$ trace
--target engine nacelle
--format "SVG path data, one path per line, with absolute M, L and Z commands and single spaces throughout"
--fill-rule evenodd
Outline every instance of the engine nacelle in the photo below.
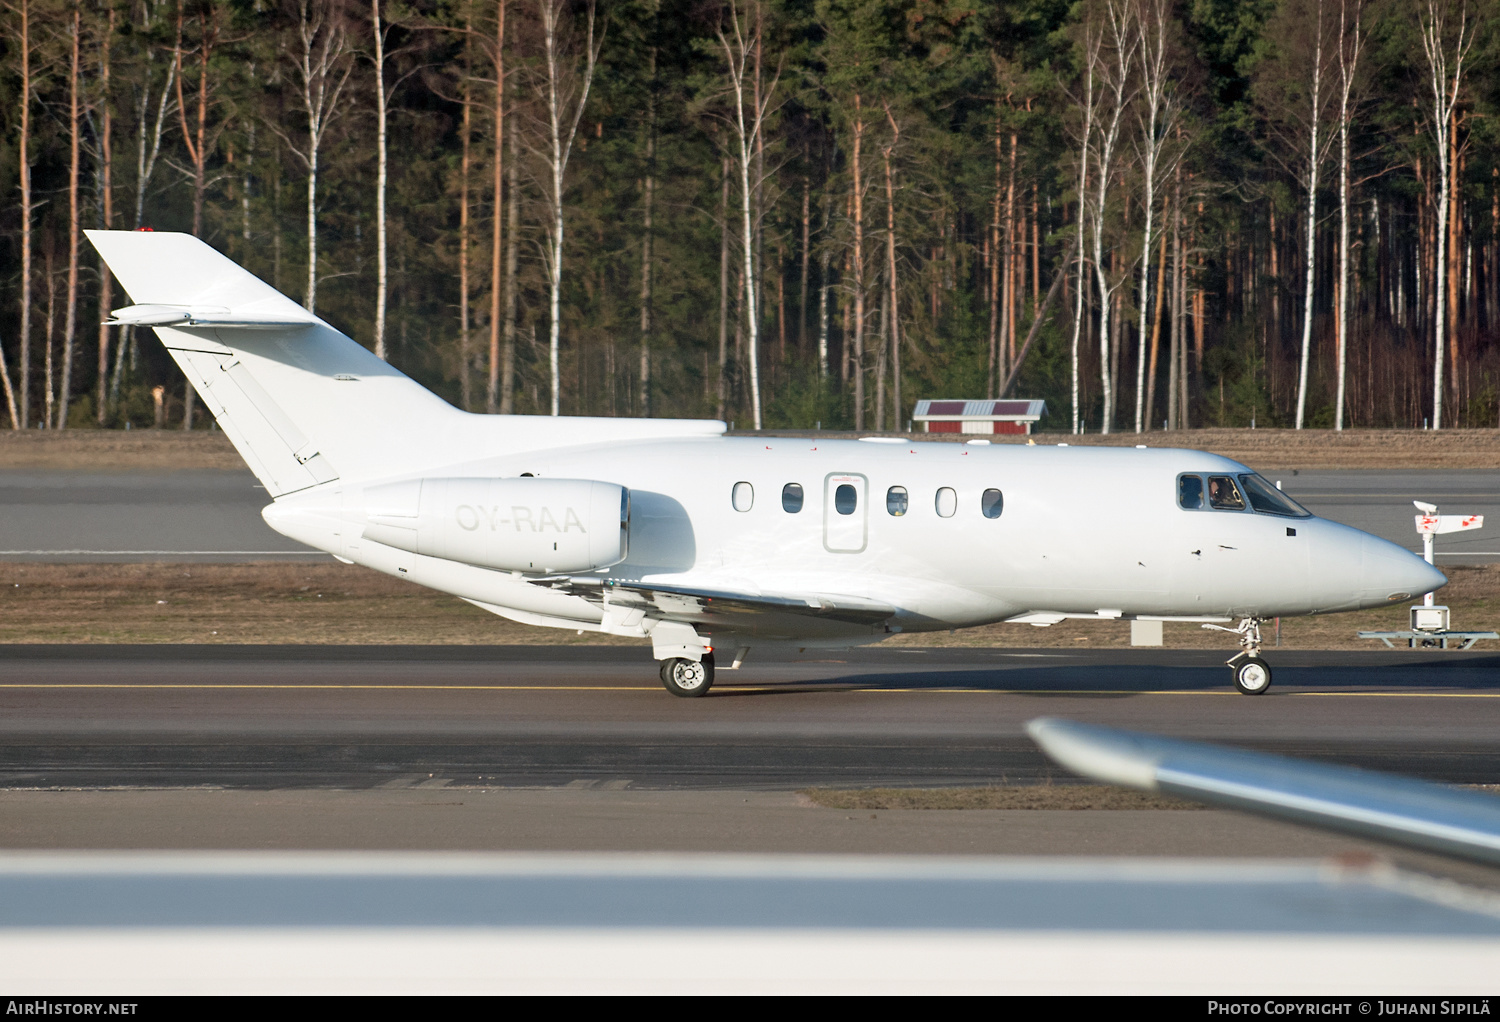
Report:
M 449 478 L 409 480 L 365 489 L 366 524 L 362 535 L 368 540 L 418 554 L 511 571 L 551 573 L 583 572 L 618 564 L 628 555 L 629 491 L 620 485 L 594 481 L 521 477 L 517 478 Z

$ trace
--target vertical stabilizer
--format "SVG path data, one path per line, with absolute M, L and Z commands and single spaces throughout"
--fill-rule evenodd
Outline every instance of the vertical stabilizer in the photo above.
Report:
M 472 414 L 455 408 L 192 235 L 164 232 L 88 231 L 87 235 L 135 305 L 116 312 L 113 322 L 152 327 L 238 450 L 274 497 L 333 481 L 390 478 L 446 466 L 471 464 L 521 451 L 639 439 L 720 436 L 725 424 L 715 420 L 602 418 Z
M 181 233 L 90 231 L 87 235 L 136 305 L 120 314 L 119 321 L 151 325 L 217 421 L 271 495 L 278 496 L 337 479 L 341 474 L 378 475 L 390 465 L 408 461 L 419 436 L 442 431 L 449 420 L 463 414 L 198 239 Z

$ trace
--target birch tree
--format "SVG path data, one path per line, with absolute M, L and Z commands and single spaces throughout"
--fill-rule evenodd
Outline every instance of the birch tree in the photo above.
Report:
M 587 102 L 603 38 L 596 40 L 594 3 L 590 2 L 586 12 L 582 54 L 563 52 L 571 48 L 565 34 L 565 0 L 539 0 L 544 49 L 543 99 L 547 119 L 549 148 L 546 152 L 548 175 L 546 194 L 549 216 L 544 263 L 549 285 L 549 327 L 550 415 L 560 415 L 560 313 L 565 221 L 564 190 L 566 172 L 578 126 Z
M 753 227 L 754 221 L 753 199 L 760 186 L 756 155 L 761 146 L 766 121 L 777 91 L 779 71 L 757 90 L 753 79 L 762 61 L 763 38 L 758 18 L 752 23 L 751 12 L 740 10 L 735 0 L 731 0 L 726 15 L 716 27 L 716 37 L 724 60 L 733 110 L 729 118 L 734 135 L 734 158 L 740 185 L 740 209 L 745 313 L 753 427 L 759 431 L 763 425 L 759 370 L 759 314 Z
M 374 59 L 377 130 L 376 219 L 377 235 L 377 289 L 374 334 L 374 354 L 383 360 L 387 357 L 385 339 L 388 287 L 386 202 L 387 194 L 387 139 L 389 95 L 385 79 L 387 28 L 382 24 L 381 0 L 371 0 L 372 34 L 374 46 Z M 464 113 L 466 119 L 469 113 L 466 101 Z M 467 136 L 465 142 L 465 157 L 467 157 Z M 467 173 L 463 186 L 467 187 Z M 465 348 L 467 340 L 467 332 L 465 328 Z
M 1305 427 L 1311 346 L 1315 312 L 1317 200 L 1322 168 L 1338 135 L 1327 128 L 1335 92 L 1337 51 L 1326 0 L 1290 0 L 1271 22 L 1267 41 L 1270 51 L 1258 73 L 1256 85 L 1273 142 L 1270 152 L 1304 192 L 1304 254 L 1303 309 L 1294 428 Z
M 157 48 L 148 42 L 142 48 L 134 105 L 136 122 L 136 160 L 132 227 L 138 229 L 143 226 L 145 201 L 161 150 L 161 145 L 167 121 L 176 112 L 175 93 L 177 62 L 175 58 L 166 60 L 162 84 L 153 101 Z M 111 404 L 118 403 L 127 353 L 134 340 L 134 327 L 124 327 L 118 339 L 110 382 L 109 399 Z M 155 18 L 159 12 L 152 4 L 141 5 L 142 20 L 133 31 L 137 38 L 149 37 L 155 27 Z
M 1338 46 L 1338 70 L 1339 113 L 1338 117 L 1339 257 L 1337 276 L 1337 377 L 1335 405 L 1335 430 L 1343 431 L 1345 417 L 1349 320 L 1350 259 L 1350 136 L 1354 114 L 1354 93 L 1364 41 L 1362 19 L 1364 0 L 1340 0 Z
M 304 306 L 311 312 L 316 313 L 318 275 L 317 196 L 320 153 L 330 128 L 343 111 L 343 94 L 354 67 L 345 11 L 331 0 L 297 0 L 293 70 L 306 119 L 306 139 L 301 147 L 283 132 L 288 148 L 303 162 L 308 171 L 306 213 L 308 270 Z
M 1086 204 L 1089 219 L 1094 273 L 1100 301 L 1099 322 L 1101 382 L 1103 395 L 1102 433 L 1109 434 L 1114 420 L 1113 384 L 1110 361 L 1111 346 L 1110 331 L 1111 303 L 1122 279 L 1110 280 L 1104 256 L 1110 186 L 1115 174 L 1122 123 L 1132 96 L 1133 67 L 1140 42 L 1139 35 L 1132 29 L 1132 13 L 1125 0 L 1101 0 L 1097 7 L 1095 30 L 1102 34 L 1102 45 L 1086 49 L 1096 64 L 1091 77 L 1100 87 L 1099 118 L 1094 148 L 1085 155 L 1093 161 L 1094 186 Z
M 1174 25 L 1171 0 L 1139 0 L 1135 19 L 1140 39 L 1141 65 L 1139 98 L 1136 105 L 1139 134 L 1135 148 L 1142 175 L 1140 205 L 1144 214 L 1138 296 L 1137 363 L 1135 430 L 1138 434 L 1144 430 L 1146 413 L 1147 321 L 1152 295 L 1150 274 L 1155 212 L 1162 180 L 1171 170 L 1171 165 L 1180 155 L 1180 151 L 1168 151 L 1168 144 L 1181 112 L 1181 106 L 1175 88 L 1171 50 Z
M 81 61 L 82 32 L 81 7 L 75 2 L 67 35 L 69 50 L 68 126 L 69 163 L 68 184 L 68 260 L 66 302 L 64 314 L 64 332 L 59 396 L 53 428 L 65 430 L 70 401 L 76 336 L 79 277 L 80 212 L 79 203 L 81 127 L 82 110 L 81 101 L 82 74 Z
M 112 131 L 113 127 L 113 108 L 110 84 L 111 72 L 111 55 L 117 15 L 112 5 L 107 12 L 105 28 L 99 42 L 99 99 L 101 132 L 98 142 L 98 167 L 102 222 L 106 230 L 114 227 Z M 106 425 L 108 408 L 109 342 L 110 327 L 105 325 L 112 303 L 112 276 L 107 264 L 100 260 L 99 273 L 97 346 L 96 421 L 99 426 Z
M 1086 27 L 1083 39 L 1082 70 L 1083 77 L 1079 96 L 1075 98 L 1076 105 L 1082 110 L 1082 121 L 1077 135 L 1076 234 L 1076 272 L 1075 302 L 1070 347 L 1071 433 L 1078 436 L 1082 427 L 1080 386 L 1081 382 L 1080 348 L 1087 283 L 1085 245 L 1085 206 L 1089 183 L 1090 155 L 1099 102 L 1095 81 L 1095 70 L 1099 62 L 1098 52 L 1102 47 L 1102 34 Z
M 1453 174 L 1451 144 L 1465 68 L 1477 35 L 1467 0 L 1422 0 L 1419 16 L 1419 27 L 1432 103 L 1428 120 L 1435 144 L 1438 169 L 1437 221 L 1433 263 L 1434 267 L 1433 294 L 1435 299 L 1432 422 L 1434 430 L 1442 427 L 1444 390 L 1445 334 L 1447 324 L 1449 215 Z
M 204 205 L 207 187 L 207 165 L 224 125 L 210 126 L 210 115 L 216 101 L 210 66 L 221 36 L 223 8 L 216 4 L 198 4 L 196 10 L 198 33 L 197 45 L 190 49 L 186 47 L 184 33 L 186 16 L 183 0 L 178 0 L 175 39 L 173 49 L 173 66 L 177 108 L 183 144 L 190 160 L 193 191 L 192 234 L 202 237 Z M 195 117 L 193 127 L 188 126 L 188 105 L 184 96 L 185 79 L 184 58 L 188 53 L 196 56 L 198 76 L 193 106 Z
M 491 193 L 492 197 L 489 332 L 487 366 L 486 411 L 491 414 L 510 413 L 513 387 L 513 330 L 508 319 L 502 329 L 502 266 L 505 182 L 507 166 L 505 149 L 507 125 L 506 94 L 506 49 L 508 0 L 493 0 L 493 35 L 469 31 L 465 37 L 479 46 L 486 55 L 492 69 Z
M 31 172 L 31 109 L 33 101 L 33 48 L 31 0 L 18 0 L 11 8 L 16 13 L 21 86 L 17 163 L 21 201 L 21 267 L 20 334 L 18 348 L 19 406 L 6 369 L 4 380 L 8 408 L 13 430 L 26 429 L 29 423 L 31 305 L 33 284 L 33 202 Z M 4 369 L 3 349 L 0 349 L 0 370 Z

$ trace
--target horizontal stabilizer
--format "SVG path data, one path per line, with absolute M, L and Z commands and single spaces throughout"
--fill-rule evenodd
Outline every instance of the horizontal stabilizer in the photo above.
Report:
M 1107 783 L 1128 786 L 1490 863 L 1500 863 L 1500 800 L 1486 794 L 1401 777 L 1042 717 L 1027 724 L 1027 732 L 1052 759 L 1077 773 Z
M 310 314 L 288 315 L 283 307 L 272 311 L 234 310 L 221 306 L 195 306 L 144 304 L 112 310 L 110 318 L 101 325 L 110 326 L 267 329 L 295 328 L 316 325 L 320 321 Z

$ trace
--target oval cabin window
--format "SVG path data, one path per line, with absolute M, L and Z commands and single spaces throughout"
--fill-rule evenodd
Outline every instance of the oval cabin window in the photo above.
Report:
M 949 487 L 943 487 L 936 492 L 935 505 L 936 513 L 941 517 L 946 518 L 951 517 L 955 514 L 957 506 L 957 498 L 956 491 Z
M 804 492 L 801 484 L 789 483 L 784 486 L 782 493 L 782 505 L 785 512 L 790 513 L 798 513 L 802 509 L 804 501 Z
M 908 491 L 902 486 L 893 486 L 888 491 L 886 500 L 888 513 L 892 516 L 903 516 L 907 513 L 909 502 Z
M 855 486 L 848 484 L 841 484 L 836 488 L 834 497 L 835 509 L 839 515 L 852 515 L 857 507 L 857 492 Z
M 732 504 L 735 510 L 741 512 L 748 512 L 753 505 L 754 495 L 752 485 L 748 482 L 742 481 L 735 484 L 732 491 Z
M 983 491 L 981 502 L 981 507 L 984 517 L 992 519 L 999 518 L 1003 511 L 1003 493 L 998 489 L 990 488 Z

